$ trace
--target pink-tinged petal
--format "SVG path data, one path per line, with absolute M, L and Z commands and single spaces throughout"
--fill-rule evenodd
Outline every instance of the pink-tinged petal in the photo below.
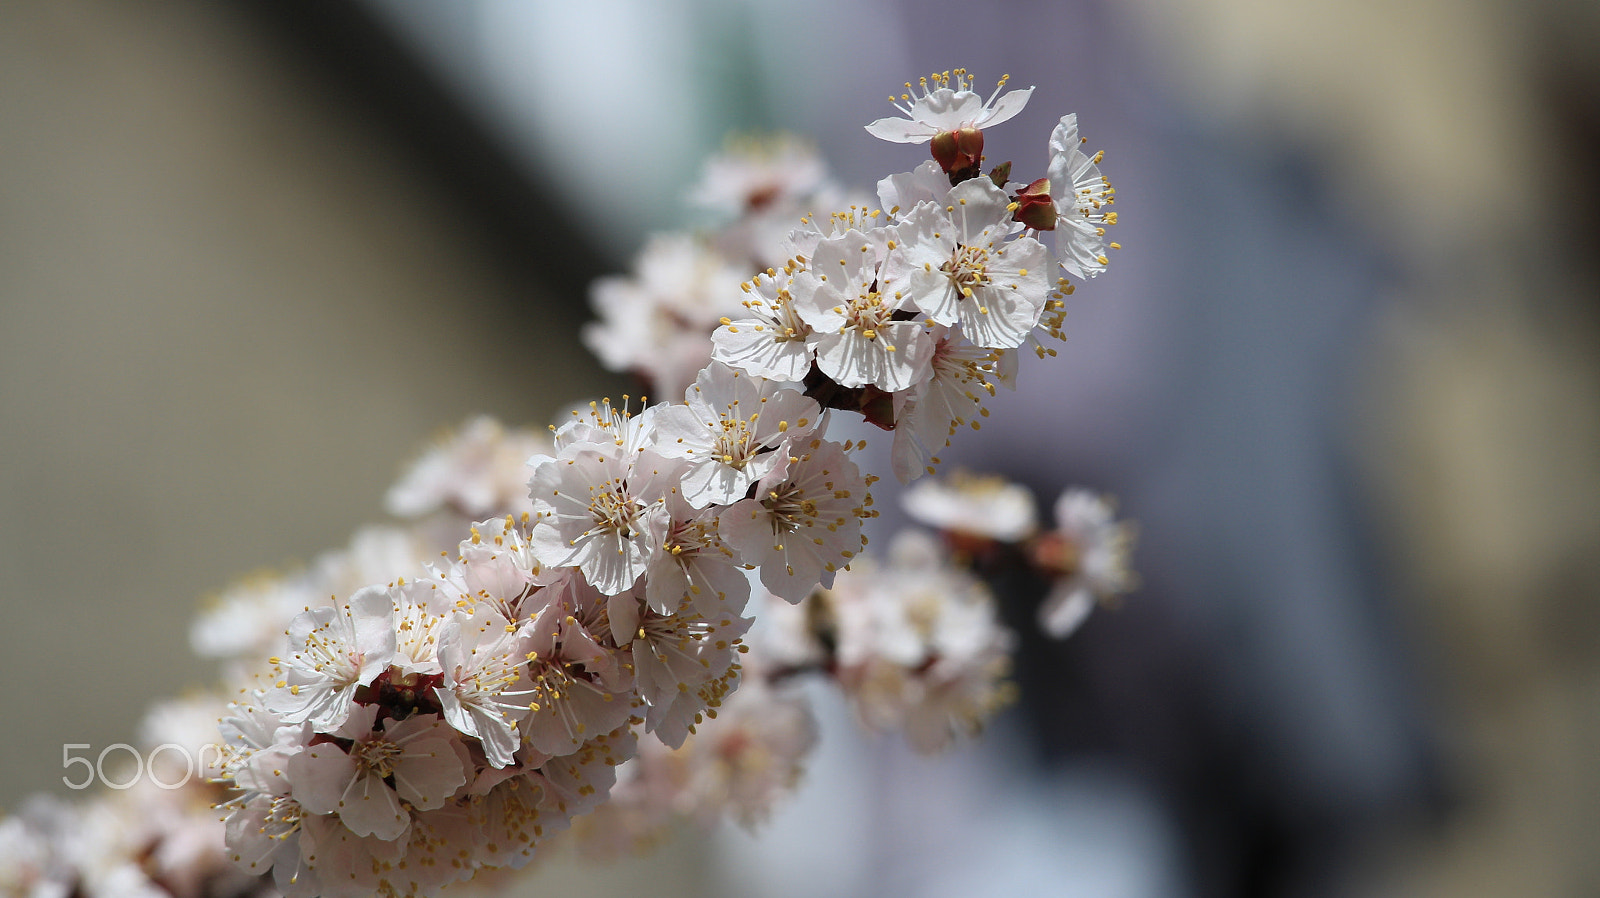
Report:
M 712 505 L 725 505 L 744 497 L 750 485 L 765 476 L 777 461 L 774 452 L 749 459 L 739 468 L 724 464 L 707 461 L 691 469 L 681 483 L 682 496 L 694 509 L 703 509 Z
M 434 692 L 440 703 L 443 716 L 452 728 L 466 735 L 476 737 L 485 742 L 486 748 L 488 741 L 483 734 L 479 733 L 477 723 L 469 712 L 467 706 L 462 703 L 453 691 L 444 687 L 434 687 Z M 509 760 L 504 763 L 499 763 L 495 766 L 504 766 Z
M 305 645 L 312 633 L 328 625 L 338 613 L 336 609 L 329 607 L 323 607 L 307 610 L 298 614 L 292 619 L 288 628 L 289 645 L 296 648 Z
M 229 814 L 225 824 L 225 840 L 235 865 L 242 871 L 251 875 L 261 875 L 280 863 L 298 866 L 298 840 L 295 833 L 286 830 L 281 818 L 275 818 L 274 812 L 279 800 L 260 794 Z
M 465 748 L 454 738 L 419 738 L 409 743 L 405 754 L 394 769 L 395 788 L 400 797 L 414 805 L 418 810 L 429 810 L 442 806 L 466 781 L 470 760 Z
M 706 428 L 696 411 L 688 405 L 672 405 L 663 409 L 655 418 L 656 434 L 656 451 L 667 457 L 678 457 L 682 455 L 682 443 L 693 445 L 703 441 Z M 696 394 L 691 387 L 685 390 L 691 401 Z
M 977 345 L 988 348 L 1015 348 L 1025 342 L 1038 318 L 1037 308 L 1029 321 L 1028 316 L 1015 314 L 1010 307 L 1015 304 L 1014 299 L 1002 291 L 983 286 L 973 297 L 958 304 L 958 315 L 963 335 Z
M 351 709 L 349 717 L 331 733 L 342 738 L 357 740 L 364 740 L 369 737 L 376 723 L 377 715 L 380 709 L 377 704 L 370 705 L 356 705 Z
M 932 453 L 919 429 L 908 425 L 911 417 L 916 415 L 919 403 L 910 403 L 897 412 L 897 420 L 903 422 L 894 430 L 891 453 L 891 467 L 898 481 L 903 484 L 908 484 L 927 473 Z M 939 443 L 941 447 L 945 441 L 941 439 Z
M 360 590 L 351 597 L 348 607 L 355 639 L 354 649 L 361 653 L 360 671 L 358 681 L 365 685 L 389 666 L 397 648 L 397 637 L 394 624 L 394 604 L 386 586 L 369 586 Z
M 252 753 L 244 765 L 233 773 L 234 783 L 242 789 L 276 795 L 287 795 L 291 793 L 292 783 L 287 773 L 289 760 L 304 748 L 299 745 L 274 745 L 268 748 Z
M 933 128 L 920 122 L 897 117 L 876 120 L 864 128 L 873 136 L 891 142 L 912 144 L 928 142 L 938 132 Z
M 308 748 L 288 760 L 288 773 L 293 785 L 293 797 L 304 808 L 314 813 L 325 814 L 338 812 L 340 799 L 358 775 L 357 763 L 335 743 L 322 743 Z
M 373 835 L 385 841 L 392 841 L 404 834 L 410 824 L 410 817 L 401 806 L 397 794 L 377 775 L 368 774 L 356 777 L 346 788 L 339 803 L 338 812 L 341 820 L 349 830 L 359 836 Z
M 1062 117 L 1052 134 L 1049 142 L 1050 156 L 1047 172 L 1053 195 L 1069 196 L 1073 190 L 1095 167 L 1091 157 L 1082 151 L 1078 127 L 1075 114 L 1069 114 Z
M 741 613 L 749 597 L 749 581 L 742 570 L 719 552 L 714 558 L 701 558 L 691 562 L 689 573 L 692 600 L 696 608 L 709 618 L 714 611 L 725 610 L 730 614 Z
M 607 610 L 612 638 L 619 647 L 624 646 L 633 640 L 640 618 L 639 600 L 631 590 L 607 598 Z
M 663 556 L 651 569 L 645 580 L 645 601 L 649 607 L 661 614 L 670 614 L 677 610 L 684 599 L 690 595 L 690 583 L 685 568 L 670 556 Z
M 491 765 L 498 767 L 508 766 L 515 762 L 515 753 L 521 743 L 516 726 L 506 726 L 504 722 L 476 708 L 469 710 L 470 716 L 474 718 L 479 740 Z
M 760 579 L 769 592 L 794 605 L 812 593 L 816 587 L 831 588 L 836 572 L 825 570 L 823 560 L 803 541 L 807 538 L 802 534 L 788 534 L 783 543 L 773 545 L 773 552 L 760 569 Z
M 1030 98 L 1035 87 L 1030 87 L 1023 89 L 1013 90 L 1000 97 L 993 107 L 984 115 L 975 124 L 979 129 L 997 125 L 1009 120 L 1022 111 Z
M 1011 201 L 1004 191 L 987 178 L 976 178 L 965 181 L 951 189 L 946 198 L 946 207 L 954 207 L 951 217 L 960 230 L 962 243 L 972 243 L 986 229 L 997 223 L 1007 221 L 1010 215 L 1009 205 Z

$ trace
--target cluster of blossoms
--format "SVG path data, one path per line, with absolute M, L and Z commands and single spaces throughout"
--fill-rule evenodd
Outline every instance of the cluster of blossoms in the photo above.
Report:
M 810 712 L 793 686 L 802 674 L 827 676 L 843 689 L 868 727 L 905 732 L 915 748 L 932 751 L 973 730 L 1011 697 L 1005 678 L 1012 644 L 985 586 L 926 536 L 904 536 L 881 563 L 863 557 L 874 481 L 851 457 L 865 442 L 829 438 L 831 415 L 856 413 L 894 434 L 893 470 L 905 482 L 930 471 L 957 428 L 983 416 L 982 399 L 1016 377 L 1018 350 L 1059 332 L 1069 281 L 1103 271 L 1113 192 L 1079 144 L 1074 116 L 1063 117 L 1051 138 L 1046 178 L 1013 183 L 1009 163 L 982 174 L 982 129 L 1014 117 L 1032 90 L 978 96 L 961 70 L 932 78 L 900 98 L 903 116 L 867 128 L 888 141 L 931 144 L 933 160 L 878 183 L 879 211 L 832 186 L 815 154 L 793 141 L 745 145 L 712 162 L 696 199 L 735 220 L 710 236 L 659 236 L 647 246 L 633 276 L 600 282 L 593 297 L 602 318 L 585 336 L 605 364 L 635 371 L 682 402 L 579 408 L 546 435 L 476 418 L 420 459 L 387 497 L 402 525 L 369 528 L 301 572 L 252 579 L 227 593 L 197 621 L 192 640 L 202 654 L 223 659 L 234 689 L 200 713 L 166 714 L 159 739 L 216 747 L 208 781 L 167 797 L 188 803 L 172 816 L 210 840 L 172 822 L 128 828 L 140 836 L 102 856 L 137 859 L 105 887 L 55 848 L 56 810 L 10 821 L 33 882 L 6 894 L 286 895 L 427 895 L 486 871 L 524 867 L 542 843 L 566 831 L 598 855 L 642 846 L 681 821 L 759 820 L 797 780 L 816 735 Z M 1069 507 L 1055 543 L 1022 526 L 1006 532 L 1052 557 L 1070 607 L 1126 588 L 1121 530 L 1092 500 Z M 220 736 L 194 737 L 185 721 L 220 717 Z M 747 638 L 757 611 L 774 621 L 753 652 Z M 194 809 L 213 800 L 226 819 L 207 830 Z M 1051 629 L 1069 611 L 1047 610 Z
M 907 512 L 917 521 L 938 531 L 954 557 L 984 576 L 995 576 L 1009 569 L 1026 568 L 1050 585 L 1038 612 L 1038 623 L 1045 632 L 1058 639 L 1072 635 L 1097 604 L 1111 602 L 1137 585 L 1129 563 L 1135 536 L 1133 525 L 1116 519 L 1114 505 L 1109 499 L 1080 488 L 1067 489 L 1058 498 L 1053 509 L 1056 526 L 1052 531 L 1039 529 L 1033 494 L 1023 486 L 995 477 L 958 472 L 945 480 L 922 480 L 902 497 Z
M 798 143 L 739 144 L 711 163 L 695 195 L 734 219 L 710 234 L 660 236 L 648 246 L 632 276 L 598 284 L 592 300 L 601 319 L 586 332 L 586 341 L 611 368 L 636 374 L 658 391 L 673 393 L 710 359 L 768 380 L 795 384 L 823 407 L 852 411 L 893 432 L 893 470 L 903 483 L 929 472 L 957 428 L 978 423 L 985 397 L 1014 382 L 1020 348 L 1048 356 L 1040 336 L 1060 337 L 1065 296 L 1075 289 L 1069 278 L 1092 278 L 1107 269 L 1107 227 L 1116 223 L 1114 190 L 1098 168 L 1101 156 L 1084 153 L 1075 115 L 1062 116 L 1049 139 L 1045 177 L 1013 182 L 1009 161 L 982 174 L 982 131 L 1021 112 L 1033 89 L 1004 92 L 1005 78 L 988 101 L 973 91 L 969 75 L 958 69 L 908 87 L 896 103 L 904 116 L 876 121 L 867 130 L 892 142 L 930 144 L 934 157 L 911 171 L 884 177 L 872 198 L 855 197 L 830 183 L 819 161 Z M 761 269 L 734 292 L 728 271 Z M 800 222 L 780 231 L 775 222 Z
M 912 530 L 898 533 L 884 559 L 866 558 L 830 589 L 820 589 L 797 607 L 771 609 L 775 624 L 770 644 L 761 648 L 786 670 L 819 669 L 835 680 L 865 727 L 876 732 L 903 732 L 913 750 L 928 754 L 944 749 L 954 737 L 975 734 L 993 713 L 1014 700 L 1014 686 L 1007 679 L 1014 636 L 1000 625 L 991 591 L 969 570 L 953 561 L 929 533 Z

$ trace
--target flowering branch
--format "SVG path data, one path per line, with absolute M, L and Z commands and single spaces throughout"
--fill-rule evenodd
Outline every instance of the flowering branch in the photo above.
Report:
M 479 419 L 420 461 L 389 495 L 389 508 L 411 526 L 363 531 L 347 550 L 296 576 L 239 588 L 196 624 L 196 648 L 229 659 L 235 697 L 221 717 L 222 760 L 209 789 L 225 814 L 226 865 L 207 894 L 280 894 L 285 896 L 432 895 L 451 883 L 530 862 L 537 846 L 587 813 L 580 837 L 592 851 L 643 844 L 677 819 L 759 819 L 795 781 L 816 736 L 806 706 L 788 687 L 801 671 L 819 671 L 841 685 L 868 727 L 903 731 L 923 751 L 975 730 L 1013 694 L 1005 679 L 1012 643 L 983 584 L 922 535 L 899 538 L 884 562 L 861 558 L 877 475 L 861 471 L 853 455 L 866 443 L 830 437 L 834 414 L 857 415 L 893 434 L 892 470 L 905 483 L 933 471 L 955 431 L 987 415 L 983 400 L 1015 382 L 1021 348 L 1052 356 L 1041 337 L 1059 337 L 1069 280 L 1103 272 L 1114 193 L 1080 145 L 1074 116 L 1063 117 L 1050 140 L 1046 177 L 1014 183 L 1009 162 L 983 176 L 983 131 L 1017 115 L 1033 89 L 979 96 L 964 69 L 923 80 L 867 131 L 888 141 L 930 145 L 932 160 L 878 182 L 876 204 L 831 186 L 815 155 L 794 142 L 759 145 L 714 160 L 696 197 L 736 219 L 710 237 L 659 236 L 645 248 L 632 277 L 600 281 L 585 339 L 608 367 L 633 371 L 678 402 L 639 407 L 593 402 L 544 437 Z M 1029 551 L 1071 587 L 1043 616 L 1047 629 L 1064 634 L 1082 593 L 1103 598 L 1126 587 L 1118 538 L 1108 516 L 1065 497 L 1061 536 L 1035 538 Z M 773 636 L 749 645 L 753 612 L 771 617 Z M 66 890 L 106 891 L 94 878 L 76 874 Z M 258 659 L 279 631 L 288 646 L 262 663 Z

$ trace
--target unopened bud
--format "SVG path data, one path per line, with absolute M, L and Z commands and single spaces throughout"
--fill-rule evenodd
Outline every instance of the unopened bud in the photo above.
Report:
M 1015 196 L 1016 208 L 1012 217 L 1026 227 L 1041 231 L 1051 230 L 1055 228 L 1058 214 L 1055 204 L 1049 195 L 1050 183 L 1048 178 L 1041 178 L 1029 184 Z
M 956 136 L 954 132 L 943 131 L 936 134 L 931 140 L 930 149 L 933 157 L 945 172 L 949 172 L 957 163 L 959 152 L 957 145 Z
M 1040 178 L 1027 185 L 1018 192 L 1017 197 L 1019 201 L 1024 197 L 1048 197 L 1051 185 L 1049 178 Z
M 863 388 L 859 403 L 859 409 L 867 422 L 885 430 L 892 430 L 895 426 L 895 414 L 892 394 L 883 391 L 869 384 Z
M 930 147 L 933 157 L 947 174 L 952 185 L 979 175 L 984 143 L 981 131 L 971 127 L 964 127 L 958 130 L 939 132 L 932 139 Z

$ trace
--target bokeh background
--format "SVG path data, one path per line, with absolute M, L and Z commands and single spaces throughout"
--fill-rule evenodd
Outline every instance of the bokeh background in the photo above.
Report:
M 744 895 L 861 894 L 1582 896 L 1600 894 L 1600 173 L 1600 6 L 1579 0 L 905 2 L 706 0 L 565 4 L 503 0 L 260 0 L 231 4 L 40 0 L 0 8 L 0 604 L 13 710 L 0 730 L 0 808 L 61 786 L 60 745 L 126 742 L 151 701 L 210 683 L 187 649 L 187 621 L 202 599 L 244 573 L 312 558 L 376 516 L 383 489 L 430 435 L 479 411 L 537 424 L 570 401 L 624 388 L 576 343 L 590 278 L 622 269 L 648 232 L 675 226 L 700 159 L 731 134 L 779 128 L 811 136 L 844 182 L 865 185 L 922 157 L 864 134 L 902 80 L 955 66 L 1039 86 L 1025 115 L 988 135 L 989 156 L 1037 169 L 1053 118 L 1074 110 L 1118 189 L 1122 251 L 1110 274 L 1078 292 L 1061 360 L 1033 368 L 956 461 L 1029 482 L 1047 503 L 1068 482 L 1113 492 L 1140 526 L 1142 590 L 1059 647 L 1028 638 L 1018 668 L 1025 699 L 983 742 L 931 762 L 858 734 L 824 696 L 825 747 L 797 800 L 757 835 L 684 836 L 654 856 L 599 872 L 557 857 L 527 889 Z

